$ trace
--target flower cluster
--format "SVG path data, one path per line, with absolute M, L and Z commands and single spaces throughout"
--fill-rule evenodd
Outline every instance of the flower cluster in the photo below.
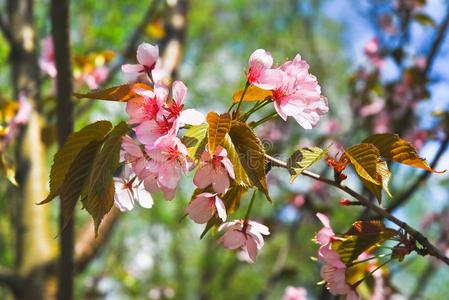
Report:
M 318 253 L 318 259 L 324 264 L 321 269 L 320 275 L 326 283 L 327 288 L 333 295 L 345 295 L 347 300 L 352 300 L 359 299 L 357 294 L 353 287 L 346 282 L 346 274 L 347 266 L 342 262 L 338 253 L 332 249 L 332 242 L 338 239 L 330 226 L 329 218 L 323 214 L 318 213 L 317 216 L 324 226 L 316 235 L 316 239 L 320 246 Z
M 317 78 L 309 73 L 309 66 L 298 53 L 293 60 L 284 62 L 281 66 L 273 67 L 273 59 L 270 53 L 262 49 L 258 49 L 249 57 L 249 70 L 247 74 L 247 79 L 249 83 L 259 88 L 272 91 L 272 98 L 275 110 L 283 120 L 287 120 L 288 115 L 292 117 L 305 129 L 310 129 L 318 124 L 321 116 L 328 112 L 328 105 L 327 98 L 321 95 L 321 88 L 318 83 Z

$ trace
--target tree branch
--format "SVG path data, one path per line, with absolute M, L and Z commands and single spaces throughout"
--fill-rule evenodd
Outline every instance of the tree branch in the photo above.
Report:
M 19 298 L 21 294 L 21 291 L 24 287 L 24 281 L 20 276 L 9 270 L 2 268 L 0 268 L 0 285 L 3 285 L 9 288 L 12 292 L 16 298 Z
M 365 207 L 373 211 L 384 218 L 392 222 L 401 228 L 422 245 L 426 250 L 428 254 L 435 257 L 449 265 L 449 258 L 444 255 L 431 243 L 428 240 L 424 235 L 407 224 L 389 213 L 384 209 L 374 204 L 368 199 L 345 185 L 323 177 L 307 170 L 302 172 L 303 175 L 335 187 L 347 193 L 356 199 Z M 266 159 L 271 162 L 273 166 L 281 167 L 289 170 L 287 163 L 265 154 Z
M 83 271 L 95 257 L 99 254 L 103 247 L 109 239 L 121 214 L 119 210 L 114 206 L 109 213 L 104 218 L 99 229 L 98 235 L 96 238 L 93 228 L 94 224 L 92 219 L 83 226 L 83 228 L 78 236 L 75 246 L 75 269 L 77 273 L 83 272 Z
M 439 28 L 435 39 L 428 54 L 426 61 L 426 66 L 424 70 L 425 75 L 426 74 L 430 73 L 431 70 L 436 57 L 444 39 L 446 32 L 449 26 L 449 4 L 447 7 L 447 13 L 440 27 Z

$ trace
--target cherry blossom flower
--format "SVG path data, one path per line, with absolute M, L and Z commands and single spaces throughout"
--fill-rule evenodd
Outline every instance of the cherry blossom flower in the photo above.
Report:
M 167 99 L 169 91 L 167 87 L 163 85 L 159 84 L 155 84 L 154 88 L 154 92 L 148 90 L 136 89 L 135 92 L 141 97 L 138 97 L 131 99 L 127 102 L 126 111 L 129 117 L 128 124 L 139 124 L 145 121 L 151 120 L 155 120 L 160 114 L 163 105 Z
M 176 188 L 180 179 L 181 175 L 186 173 L 189 169 L 190 161 L 187 155 L 187 149 L 177 137 L 173 135 L 168 135 L 161 138 L 155 146 L 155 148 L 145 150 L 150 158 L 148 164 L 148 170 L 157 176 L 157 183 L 159 187 L 171 190 Z
M 187 93 L 187 88 L 182 81 L 175 81 L 172 86 L 172 92 L 173 102 L 165 108 L 166 114 L 167 114 L 166 118 L 170 120 L 170 119 L 174 119 L 176 125 L 176 130 L 186 124 L 193 125 L 199 125 L 203 123 L 205 119 L 203 114 L 194 109 L 189 109 L 183 110 L 185 98 Z
M 213 216 L 216 212 L 218 214 L 219 218 L 221 218 L 224 223 L 227 217 L 225 206 L 222 200 L 216 194 L 208 193 L 201 193 L 194 198 L 190 203 L 187 208 L 187 212 L 193 221 L 199 224 L 203 224 L 208 222 Z
M 324 226 L 317 234 L 316 239 L 320 246 L 318 253 L 318 258 L 328 264 L 337 268 L 346 268 L 345 264 L 340 260 L 340 255 L 332 249 L 332 241 L 338 239 L 335 235 L 330 225 L 329 218 L 323 214 L 317 212 L 317 216 Z
M 249 59 L 249 69 L 247 77 L 249 83 L 263 89 L 269 90 L 273 89 L 276 85 L 281 79 L 282 75 L 280 71 L 275 69 L 271 69 L 273 64 L 273 59 L 270 53 L 262 49 L 256 49 L 251 55 Z
M 320 274 L 324 281 L 326 281 L 326 287 L 332 294 L 337 295 L 345 295 L 347 300 L 355 300 L 359 299 L 359 298 L 356 292 L 346 281 L 346 268 L 337 268 L 329 264 L 325 264 L 321 269 Z
M 128 173 L 133 173 L 137 175 L 137 177 L 141 180 L 145 179 L 149 175 L 149 171 L 147 169 L 147 160 L 145 157 L 144 153 L 141 148 L 134 140 L 127 136 L 122 137 L 122 146 L 121 144 L 122 149 L 121 154 L 122 158 L 128 165 L 126 166 L 131 168 L 131 172 Z
M 269 235 L 270 233 L 268 227 L 254 221 L 249 221 L 245 224 L 245 220 L 236 220 L 234 221 L 225 223 L 220 226 L 218 230 L 221 231 L 226 230 L 225 234 L 219 239 L 219 243 L 222 243 L 224 247 L 232 250 L 236 249 L 240 249 L 248 254 L 251 262 L 254 262 L 258 253 L 264 245 L 263 235 Z
M 364 53 L 371 63 L 377 68 L 382 68 L 384 64 L 384 60 L 382 56 L 380 54 L 380 47 L 379 40 L 376 38 L 371 38 L 366 44 L 364 48 Z
M 114 178 L 115 191 L 114 204 L 121 212 L 133 210 L 136 202 L 144 208 L 151 208 L 153 205 L 153 200 L 150 193 L 145 190 L 143 185 L 135 179 L 127 180 L 120 178 Z
M 328 105 L 327 98 L 321 95 L 321 89 L 316 77 L 308 73 L 309 65 L 297 54 L 293 61 L 287 61 L 277 69 L 282 70 L 282 78 L 272 91 L 275 109 L 282 119 L 286 120 L 288 116 L 292 116 L 303 128 L 310 129 L 318 124 L 321 116 L 328 112 Z
M 299 287 L 287 286 L 287 287 L 282 298 L 282 300 L 307 300 L 307 291 L 305 288 L 301 287 Z
M 214 155 L 211 156 L 209 152 L 206 150 L 202 153 L 200 161 L 200 165 L 194 177 L 193 181 L 195 185 L 199 188 L 203 189 L 211 185 L 213 189 L 216 193 L 222 194 L 226 192 L 230 185 L 230 178 L 235 179 L 234 169 L 231 162 L 227 156 L 227 151 L 222 146 L 218 146 L 215 151 Z
M 41 54 L 38 60 L 39 67 L 40 67 L 43 72 L 53 78 L 56 77 L 57 71 L 55 64 L 55 58 L 53 41 L 51 36 L 48 36 L 42 40 L 42 47 Z
M 122 71 L 126 73 L 131 73 L 139 75 L 140 74 L 146 74 L 151 80 L 152 76 L 152 72 L 158 67 L 159 61 L 159 50 L 158 46 L 154 46 L 148 43 L 142 43 L 138 46 L 137 53 L 137 58 L 138 64 L 128 64 L 122 65 Z

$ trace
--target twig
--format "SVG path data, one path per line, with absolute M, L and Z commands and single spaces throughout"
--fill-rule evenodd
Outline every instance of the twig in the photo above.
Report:
M 395 224 L 404 230 L 424 247 L 427 255 L 428 254 L 435 257 L 449 265 L 449 258 L 444 255 L 431 243 L 428 240 L 424 235 L 407 224 L 389 213 L 384 209 L 374 204 L 362 195 L 343 184 L 323 177 L 307 170 L 306 170 L 301 173 L 303 175 L 335 187 L 347 193 L 359 201 L 362 205 Z M 271 162 L 273 166 L 281 167 L 290 170 L 286 162 L 279 160 L 268 155 L 265 155 L 266 159 Z
M 449 4 L 447 7 L 447 13 L 440 27 L 439 27 L 437 35 L 432 45 L 427 57 L 426 62 L 426 66 L 423 73 L 427 74 L 431 71 L 433 64 L 444 39 L 446 32 L 449 26 Z

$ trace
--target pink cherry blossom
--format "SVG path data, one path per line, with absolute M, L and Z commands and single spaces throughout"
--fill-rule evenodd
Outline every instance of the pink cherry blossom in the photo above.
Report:
M 382 68 L 384 64 L 384 60 L 382 56 L 380 54 L 380 47 L 379 40 L 376 38 L 371 38 L 366 44 L 364 48 L 364 52 L 366 56 L 373 65 L 378 68 Z
M 141 148 L 134 140 L 127 136 L 122 137 L 122 150 L 121 154 L 122 158 L 127 164 L 126 166 L 130 168 L 132 173 L 136 174 L 139 179 L 142 180 L 146 178 L 149 174 L 149 171 L 147 169 L 147 160 Z
M 148 43 L 143 43 L 138 46 L 137 53 L 137 58 L 138 64 L 128 64 L 122 65 L 122 71 L 126 73 L 141 74 L 146 74 L 151 80 L 152 76 L 153 78 L 152 73 L 157 67 L 159 63 L 159 50 L 158 46 L 154 46 Z
M 179 181 L 182 174 L 185 174 L 189 169 L 191 161 L 187 156 L 187 149 L 177 137 L 172 135 L 167 135 L 158 140 L 158 142 L 155 146 L 155 148 L 145 149 L 150 159 L 148 163 L 148 170 L 157 176 L 157 184 L 160 188 L 164 188 L 170 190 L 176 189 Z
M 322 261 L 328 264 L 337 268 L 346 268 L 346 266 L 341 260 L 339 254 L 332 249 L 332 240 L 338 239 L 335 235 L 331 227 L 330 228 L 330 223 L 328 217 L 321 213 L 317 213 L 317 216 L 324 226 L 317 234 L 316 239 L 320 246 L 318 253 L 318 258 Z
M 222 146 L 218 146 L 215 151 L 214 155 L 211 156 L 209 152 L 206 150 L 202 153 L 200 161 L 200 165 L 194 177 L 193 181 L 195 185 L 199 188 L 203 189 L 211 185 L 213 189 L 216 193 L 222 194 L 226 192 L 230 185 L 230 178 L 235 179 L 234 169 L 231 162 L 227 156 L 227 151 Z
M 41 54 L 38 60 L 38 62 L 39 66 L 44 73 L 53 78 L 56 77 L 57 71 L 55 64 L 55 58 L 53 41 L 51 36 L 48 36 L 42 40 L 42 47 Z
M 226 221 L 227 216 L 225 206 L 222 200 L 216 194 L 208 193 L 201 193 L 194 198 L 190 203 L 187 209 L 187 212 L 193 221 L 199 224 L 203 224 L 208 222 L 212 218 L 215 213 L 217 213 L 219 218 L 221 218 L 223 222 Z
M 249 257 L 251 262 L 254 262 L 258 253 L 262 248 L 264 244 L 264 240 L 262 235 L 269 235 L 270 233 L 268 227 L 254 221 L 249 221 L 245 224 L 245 220 L 235 220 L 237 221 L 228 222 L 221 225 L 218 230 L 221 231 L 226 230 L 225 234 L 219 239 L 219 243 L 223 244 L 224 247 L 232 250 L 236 249 L 240 249 L 245 252 Z
M 306 289 L 302 287 L 298 287 L 288 286 L 285 290 L 282 300 L 307 300 L 307 291 Z
M 136 202 L 141 206 L 145 208 L 151 208 L 153 205 L 153 200 L 150 193 L 145 190 L 143 184 L 134 179 L 128 180 L 121 178 L 114 178 L 115 191 L 114 204 L 121 212 L 133 210 Z
M 359 299 L 359 298 L 356 292 L 346 281 L 346 268 L 337 268 L 326 263 L 321 269 L 320 274 L 323 279 L 326 283 L 326 288 L 334 295 L 345 295 L 347 300 L 355 300 Z
M 168 95 L 168 89 L 166 86 L 159 84 L 155 84 L 154 88 L 154 92 L 152 91 L 139 89 L 134 91 L 141 96 L 131 99 L 127 102 L 126 111 L 129 116 L 128 124 L 138 124 L 143 122 L 147 120 L 155 120 L 161 112 L 163 105 L 167 99 Z
M 256 49 L 251 55 L 249 59 L 249 68 L 248 72 L 247 77 L 249 83 L 263 89 L 269 90 L 273 89 L 280 80 L 281 80 L 282 76 L 281 72 L 278 70 L 272 69 L 273 59 L 270 53 L 263 49 Z
M 173 102 L 165 107 L 166 114 L 166 118 L 170 120 L 174 120 L 176 123 L 175 127 L 180 128 L 186 124 L 193 125 L 199 125 L 203 123 L 205 119 L 203 114 L 194 109 L 189 109 L 183 110 L 185 98 L 187 93 L 187 88 L 182 81 L 175 81 L 172 86 L 172 92 Z
M 328 112 L 328 105 L 327 98 L 321 95 L 321 89 L 316 77 L 308 73 L 309 65 L 297 54 L 293 61 L 287 61 L 277 69 L 282 70 L 282 78 L 277 84 L 272 91 L 273 95 L 274 106 L 277 112 L 284 121 L 288 116 L 292 116 L 303 128 L 310 129 L 318 124 L 321 116 Z

